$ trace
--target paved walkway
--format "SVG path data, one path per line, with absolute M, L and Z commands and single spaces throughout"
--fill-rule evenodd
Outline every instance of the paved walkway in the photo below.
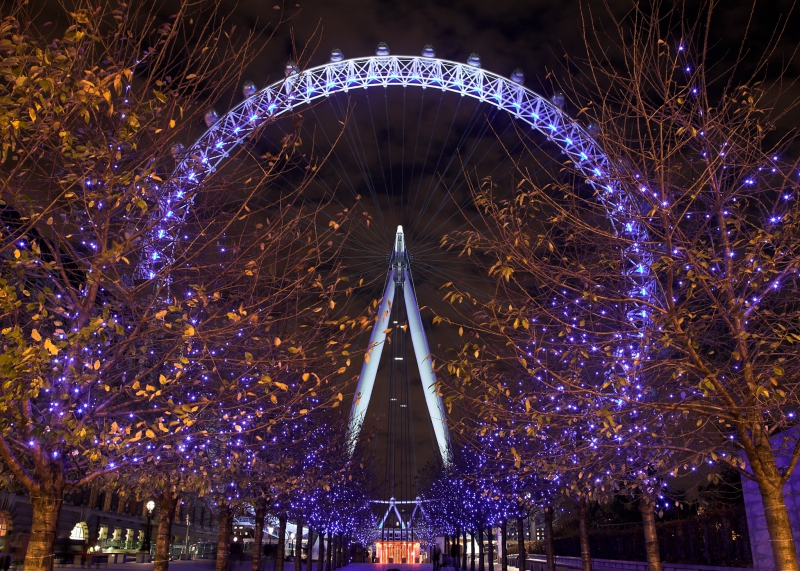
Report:
M 433 563 L 405 564 L 390 564 L 368 563 L 352 563 L 338 571 L 387 571 L 396 569 L 400 571 L 433 571 Z M 441 570 L 444 571 L 455 571 L 451 568 Z
M 55 565 L 53 569 L 59 571 L 82 570 L 98 569 L 103 570 L 107 569 L 118 571 L 124 570 L 131 571 L 147 571 L 153 569 L 153 563 L 141 563 L 130 562 L 126 563 L 109 563 L 107 566 L 104 564 L 83 567 L 79 565 Z M 200 559 L 201 560 L 179 561 L 171 561 L 168 568 L 172 571 L 211 571 L 215 568 L 215 564 L 214 560 Z M 250 571 L 250 565 L 245 568 L 243 564 L 238 567 L 231 567 L 231 571 Z M 288 568 L 284 571 L 294 571 Z M 18 567 L 21 571 L 22 566 Z
M 432 571 L 433 567 L 431 563 L 419 564 L 388 564 L 354 563 L 342 568 L 337 571 L 387 571 L 396 569 L 400 571 Z M 213 571 L 215 564 L 214 560 L 204 559 L 184 561 L 177 560 L 170 562 L 169 567 L 170 571 Z M 99 570 L 126 571 L 149 571 L 153 569 L 153 563 L 130 563 L 109 563 L 107 567 L 103 564 L 99 565 Z M 250 561 L 231 561 L 227 571 L 250 571 Z M 69 565 L 56 565 L 54 569 L 58 571 L 68 571 L 72 569 L 88 571 L 97 567 L 85 567 Z M 263 564 L 264 571 L 272 571 L 275 563 L 271 561 Z M 286 562 L 284 571 L 294 571 L 294 562 Z M 316 562 L 311 569 L 317 571 Z M 307 571 L 305 564 L 302 571 Z

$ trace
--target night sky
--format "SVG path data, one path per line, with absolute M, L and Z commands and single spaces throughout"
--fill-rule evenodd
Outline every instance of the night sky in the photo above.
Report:
M 425 43 L 433 43 L 438 57 L 465 62 L 470 52 L 479 52 L 483 61 L 483 68 L 508 76 L 514 68 L 521 67 L 529 79 L 526 83 L 536 89 L 549 71 L 561 72 L 559 61 L 566 54 L 579 58 L 583 48 L 581 15 L 601 23 L 609 22 L 605 2 L 569 0 L 452 0 L 448 1 L 320 0 L 280 3 L 273 0 L 239 0 L 234 11 L 236 22 L 246 29 L 271 29 L 279 14 L 289 18 L 260 57 L 252 76 L 257 80 L 275 79 L 293 48 L 301 49 L 309 41 L 315 54 L 310 63 L 314 65 L 326 62 L 330 49 L 338 46 L 349 57 L 372 55 L 378 42 L 387 42 L 393 54 L 417 55 Z M 711 44 L 723 60 L 738 49 L 750 17 L 748 49 L 754 54 L 761 50 L 780 22 L 791 17 L 783 43 L 788 54 L 800 39 L 798 9 L 792 10 L 793 0 L 757 1 L 731 0 L 717 3 Z M 622 17 L 633 3 L 623 0 L 608 0 L 615 17 Z M 699 3 L 690 0 L 684 4 L 689 12 L 695 11 Z M 793 75 L 799 74 L 798 62 L 795 58 Z

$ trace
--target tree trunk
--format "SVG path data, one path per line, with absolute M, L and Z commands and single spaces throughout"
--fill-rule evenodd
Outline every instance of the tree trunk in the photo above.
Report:
M 453 564 L 454 570 L 460 569 L 461 553 L 461 548 L 460 543 L 461 539 L 461 532 L 460 528 L 456 528 L 452 541 L 450 554 L 453 559 Z
M 286 540 L 287 515 L 283 514 L 279 516 L 279 526 L 276 559 L 276 571 L 284 571 Z
M 776 571 L 798 571 L 798 564 L 792 530 L 785 502 L 782 486 L 774 485 L 770 482 L 757 481 L 762 499 L 767 528 L 770 538 Z M 26 560 L 26 571 L 27 571 L 27 558 Z
M 475 571 L 475 557 L 476 553 L 475 546 L 475 539 L 474 532 L 470 532 L 470 571 Z
M 487 528 L 487 533 L 488 545 L 487 543 L 488 551 L 488 571 L 494 571 L 493 534 L 493 529 L 491 525 Z
M 645 547 L 648 566 L 648 571 L 662 571 L 662 566 L 660 556 L 653 502 L 651 498 L 647 496 L 642 496 L 639 503 L 639 507 L 643 522 L 643 528 L 645 539 Z
M 255 510 L 254 536 L 252 562 L 251 565 L 251 571 L 260 571 L 262 556 L 262 552 L 264 529 L 264 523 L 267 513 L 267 507 L 265 502 L 261 501 L 256 503 Z
M 179 496 L 169 491 L 164 491 L 158 499 L 159 517 L 159 523 L 156 538 L 156 546 L 153 564 L 153 571 L 167 571 L 169 564 L 171 536 L 172 527 L 174 520 L 176 508 L 179 500 Z
M 592 561 L 589 538 L 588 525 L 588 506 L 585 498 L 581 498 L 579 504 L 579 528 L 581 556 L 583 571 L 592 571 Z
M 53 466 L 52 469 L 47 470 L 46 481 L 38 490 L 30 491 L 30 498 L 32 509 L 32 519 L 30 535 L 24 563 L 24 571 L 51 571 L 53 567 L 54 548 L 61 509 L 63 504 L 64 488 L 63 474 L 60 466 Z
M 317 571 L 325 571 L 325 558 L 326 554 L 325 547 L 325 534 L 322 530 L 319 534 L 319 539 L 318 560 Z
M 483 530 L 481 526 L 479 526 L 477 532 L 478 530 L 478 556 L 479 560 L 478 563 L 478 567 L 479 571 L 485 571 L 484 560 L 484 555 Z
M 521 517 L 517 517 L 518 543 L 518 549 L 519 557 L 518 568 L 522 571 L 526 571 L 526 558 L 527 554 L 525 548 L 525 541 L 524 518 L 520 516 Z
M 334 542 L 334 538 L 333 534 L 330 530 L 328 533 L 328 541 L 327 564 L 327 571 L 333 571 L 333 562 Z
M 507 543 L 507 522 L 504 520 L 501 524 L 501 571 L 508 571 Z
M 555 560 L 553 540 L 553 510 L 552 506 L 547 506 L 545 509 L 545 540 L 546 562 L 546 571 L 555 571 Z
M 233 518 L 233 509 L 227 505 L 220 505 L 218 509 L 217 518 L 219 527 L 215 571 L 227 571 L 230 551 L 230 542 L 232 530 Z
M 306 571 L 312 571 L 313 552 L 314 536 L 314 532 L 310 525 L 308 528 L 308 536 L 306 554 Z
M 294 571 L 302 571 L 302 541 L 303 527 L 304 523 L 302 519 L 298 519 L 296 533 L 294 549 L 293 548 L 294 556 Z
M 462 532 L 462 543 L 463 547 L 462 554 L 462 569 L 465 571 L 467 570 L 467 533 L 465 529 Z

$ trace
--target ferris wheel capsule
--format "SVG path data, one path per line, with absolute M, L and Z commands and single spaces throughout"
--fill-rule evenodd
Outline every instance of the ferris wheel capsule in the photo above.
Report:
M 338 48 L 335 48 L 331 50 L 330 55 L 330 62 L 336 63 L 342 61 L 344 58 L 342 50 Z
M 565 96 L 561 91 L 557 91 L 553 93 L 550 99 L 553 104 L 560 109 L 563 109 L 566 101 Z
M 257 89 L 256 84 L 252 81 L 248 80 L 244 82 L 242 88 L 242 92 L 245 98 L 249 98 L 251 96 L 256 93 Z
M 205 112 L 204 116 L 204 120 L 207 127 L 210 127 L 216 123 L 219 119 L 219 114 L 214 108 L 210 108 Z
M 290 59 L 286 63 L 284 71 L 286 77 L 292 76 L 297 74 L 299 70 L 297 65 L 294 60 Z
M 377 46 L 375 54 L 378 56 L 386 56 L 390 55 L 389 47 L 388 47 L 387 43 L 383 42 L 380 42 Z
M 522 85 L 524 84 L 524 79 L 525 79 L 523 70 L 520 68 L 516 68 L 512 73 L 510 79 L 515 83 Z
M 480 55 L 476 52 L 472 52 L 469 56 L 467 60 L 467 64 L 474 67 L 480 68 L 481 66 L 481 60 Z
M 433 45 L 429 43 L 424 46 L 422 52 L 422 57 L 429 58 L 434 58 L 435 56 L 435 50 Z
M 179 142 L 175 142 L 170 148 L 170 153 L 174 160 L 178 160 L 183 156 L 185 149 L 184 145 Z

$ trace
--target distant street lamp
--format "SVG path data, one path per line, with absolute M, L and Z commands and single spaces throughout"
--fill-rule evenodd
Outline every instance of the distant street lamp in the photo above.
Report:
M 294 532 L 290 532 L 289 536 L 291 548 L 291 557 L 294 558 L 295 554 L 295 546 L 294 542 L 296 535 Z
M 148 511 L 147 516 L 147 523 L 145 537 L 142 545 L 141 552 L 149 552 L 151 548 L 151 525 L 152 513 L 155 507 L 155 503 L 152 499 L 146 503 L 146 507 Z

